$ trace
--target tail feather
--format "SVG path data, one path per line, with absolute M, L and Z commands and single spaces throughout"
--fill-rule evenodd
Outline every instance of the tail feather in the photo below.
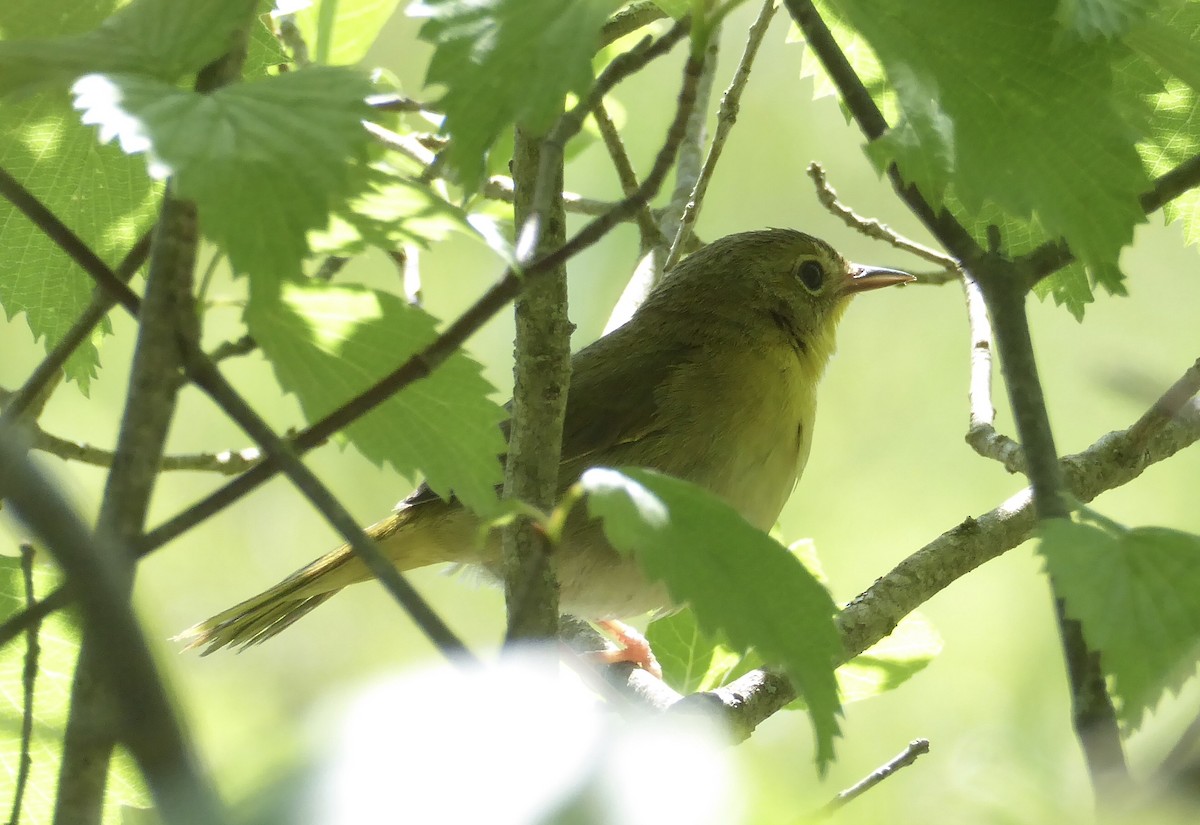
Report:
M 185 642 L 185 649 L 204 648 L 202 656 L 231 645 L 243 650 L 271 638 L 321 604 L 344 587 L 370 578 L 369 571 L 347 546 L 343 546 L 313 562 L 267 590 L 183 631 L 173 640 Z M 445 561 L 475 561 L 478 553 L 472 552 L 473 522 L 452 516 L 461 510 L 434 500 L 403 508 L 367 529 L 367 533 L 376 540 L 399 569 L 405 570 Z M 413 514 L 418 511 L 427 515 L 413 532 Z

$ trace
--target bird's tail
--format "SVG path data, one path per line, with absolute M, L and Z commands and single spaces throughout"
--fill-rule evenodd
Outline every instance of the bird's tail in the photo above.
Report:
M 367 568 L 346 544 L 309 564 L 265 591 L 183 631 L 173 639 L 186 643 L 186 649 L 203 647 L 203 656 L 227 646 L 236 646 L 241 649 L 258 644 L 276 635 L 348 585 L 371 578 Z M 411 510 L 400 510 L 367 529 L 368 533 L 401 570 L 407 570 L 446 560 L 440 541 L 434 545 L 422 540 L 421 531 L 404 530 L 410 523 Z

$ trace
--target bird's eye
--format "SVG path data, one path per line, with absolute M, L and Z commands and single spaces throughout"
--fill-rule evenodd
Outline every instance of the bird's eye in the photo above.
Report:
M 798 277 L 806 289 L 813 293 L 818 292 L 821 288 L 825 278 L 825 274 L 821 265 L 816 260 L 807 260 L 800 265 L 798 271 Z

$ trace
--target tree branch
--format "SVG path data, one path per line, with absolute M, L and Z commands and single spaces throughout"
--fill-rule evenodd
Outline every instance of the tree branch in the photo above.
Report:
M 559 265 L 522 291 L 515 300 L 515 359 L 511 425 L 503 494 L 547 513 L 554 505 L 557 494 L 564 418 L 571 371 L 566 264 Z M 559 630 L 559 586 L 550 562 L 550 543 L 538 526 L 527 519 L 517 519 L 502 529 L 503 566 L 507 617 L 506 640 L 553 639 Z M 567 238 L 562 197 L 564 141 L 541 140 L 516 129 L 512 169 L 515 186 L 514 225 L 521 228 L 517 248 L 519 263 L 526 264 L 563 244 Z
M 193 275 L 198 239 L 197 215 L 193 204 L 177 199 L 168 187 L 154 235 L 147 284 L 120 431 L 99 514 L 96 533 L 113 537 L 114 547 L 129 548 L 140 538 L 169 428 L 174 413 L 181 366 L 179 336 L 197 340 L 199 333 L 192 295 Z M 62 755 L 55 812 L 55 825 L 101 823 L 110 759 L 119 733 L 118 707 L 105 671 L 112 654 L 94 628 L 85 624 L 73 685 Z M 107 559 L 108 571 L 120 599 L 128 599 L 132 587 L 134 558 L 126 551 Z
M 215 794 L 198 766 L 160 680 L 144 638 L 132 614 L 126 595 L 128 574 L 116 560 L 129 555 L 130 547 L 116 544 L 108 533 L 91 534 L 66 502 L 58 489 L 29 463 L 26 446 L 20 443 L 21 435 L 10 426 L 0 425 L 0 497 L 8 500 L 19 518 L 41 539 L 63 569 L 73 590 L 79 594 L 85 626 L 91 630 L 97 646 L 109 654 L 96 662 L 118 705 L 122 734 L 147 781 L 155 801 L 165 820 L 178 825 L 219 825 L 227 820 Z
M 846 805 L 900 770 L 915 763 L 919 757 L 929 752 L 930 745 L 927 739 L 918 739 L 913 741 L 900 753 L 865 777 L 853 786 L 841 792 L 825 806 L 813 814 L 812 819 L 819 821 L 826 819 Z
M 663 266 L 663 271 L 669 271 L 681 257 L 686 241 L 690 237 L 716 166 L 740 110 L 740 98 L 748 82 L 754 60 L 775 12 L 775 0 L 765 0 L 756 18 L 749 28 L 744 47 L 733 77 L 722 97 L 718 112 L 716 129 L 713 138 L 682 212 L 679 223 Z
M 40 650 L 38 639 L 39 627 L 35 624 L 26 628 L 26 651 L 22 672 L 22 713 L 18 762 L 8 825 L 19 825 L 24 797 L 32 764 L 31 747 L 33 731 L 35 688 Z M 24 543 L 20 545 L 21 566 L 24 582 L 26 610 L 35 603 L 33 571 L 34 547 Z

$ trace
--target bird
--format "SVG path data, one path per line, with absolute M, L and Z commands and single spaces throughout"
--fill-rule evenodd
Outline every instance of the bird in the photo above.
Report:
M 850 263 L 825 241 L 793 229 L 768 229 L 727 235 L 696 250 L 671 269 L 626 323 L 573 355 L 566 406 L 559 477 L 560 495 L 591 466 L 645 467 L 695 483 L 725 500 L 749 523 L 765 531 L 773 526 L 805 466 L 811 448 L 818 384 L 835 349 L 835 328 L 853 297 L 860 293 L 916 280 L 903 271 Z M 663 584 L 645 578 L 636 560 L 609 546 L 598 523 L 579 514 L 570 519 L 552 556 L 562 612 L 594 622 L 615 634 L 629 658 L 655 670 L 644 641 L 621 620 L 674 607 Z M 344 544 L 262 592 L 184 631 L 175 638 L 207 654 L 227 646 L 248 647 L 271 638 L 347 586 L 372 578 L 364 563 Z M 442 562 L 479 567 L 499 578 L 501 557 L 499 537 L 478 541 L 480 520 L 452 497 L 445 500 L 423 483 L 388 515 L 365 530 L 402 572 Z

